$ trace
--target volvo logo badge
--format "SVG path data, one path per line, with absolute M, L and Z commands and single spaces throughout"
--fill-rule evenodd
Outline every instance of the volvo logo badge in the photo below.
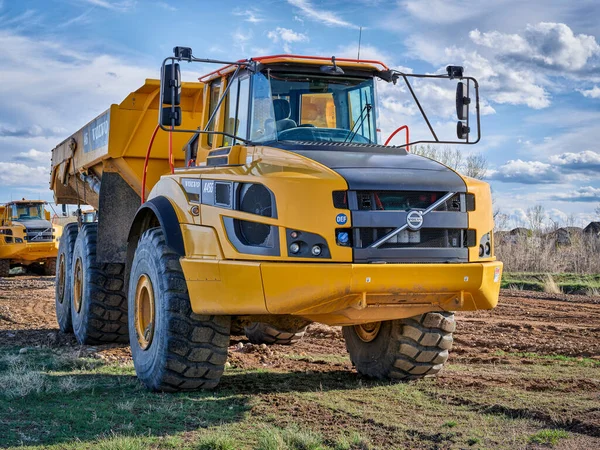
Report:
M 423 223 L 423 216 L 421 211 L 419 211 L 413 210 L 408 213 L 407 218 L 407 224 L 408 228 L 414 231 L 418 230 L 422 227 Z

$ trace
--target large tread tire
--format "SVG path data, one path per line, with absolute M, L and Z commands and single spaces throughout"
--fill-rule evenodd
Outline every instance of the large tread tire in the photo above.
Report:
M 72 291 L 71 314 L 74 334 L 80 344 L 122 343 L 128 342 L 127 309 L 127 300 L 124 288 L 124 264 L 97 264 L 96 258 L 97 222 L 83 225 L 76 239 L 73 254 L 73 261 L 71 267 L 71 287 Z M 75 288 L 76 283 L 77 259 L 81 261 L 82 274 L 81 287 L 81 305 L 79 311 L 75 308 L 77 292 Z
M 79 230 L 77 223 L 70 223 L 65 226 L 60 240 L 57 258 L 58 264 L 55 276 L 55 307 L 57 320 L 60 330 L 65 333 L 72 333 L 73 329 L 72 325 L 71 310 L 71 301 L 72 292 L 71 283 L 73 251 L 75 243 Z
M 245 328 L 245 334 L 252 344 L 266 344 L 291 345 L 296 343 L 304 337 L 307 327 L 305 326 L 298 330 L 294 331 L 288 331 L 280 330 L 269 324 L 264 322 L 254 322 Z
M 453 340 L 452 334 L 455 330 L 456 325 L 453 312 L 432 312 L 410 318 L 398 320 L 381 322 L 381 327 L 376 337 L 371 342 L 366 342 L 361 339 L 353 326 L 345 326 L 342 331 L 346 342 L 346 346 L 353 364 L 359 373 L 365 376 L 380 379 L 410 380 L 432 376 L 440 372 L 448 358 L 448 353 L 452 346 Z
M 10 260 L 8 260 L 2 259 L 4 260 L 0 260 L 0 277 L 8 277 L 10 274 Z
M 221 316 L 199 315 L 192 311 L 186 283 L 177 254 L 167 245 L 161 228 L 153 228 L 144 232 L 138 243 L 131 267 L 128 296 L 129 300 L 129 330 L 131 351 L 137 376 L 146 387 L 154 391 L 173 392 L 215 388 L 219 382 L 224 370 L 230 338 L 231 316 Z M 146 277 L 150 282 L 154 300 L 154 314 L 153 331 L 149 340 L 143 349 L 136 328 L 136 294 L 141 277 Z
M 51 258 L 46 261 L 43 267 L 43 271 L 44 275 L 49 276 L 55 276 L 56 274 L 57 262 L 57 258 Z

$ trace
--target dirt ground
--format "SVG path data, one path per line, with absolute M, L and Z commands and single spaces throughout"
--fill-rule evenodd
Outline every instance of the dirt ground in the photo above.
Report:
M 539 355 L 559 355 L 600 359 L 600 297 L 549 294 L 537 292 L 504 290 L 497 308 L 493 310 L 461 313 L 457 313 L 457 327 L 451 361 L 472 362 L 500 362 L 499 352 L 535 353 Z M 53 277 L 27 276 L 18 276 L 11 278 L 0 278 L 0 342 L 8 346 L 78 346 L 73 336 L 59 333 L 54 312 L 54 281 Z M 246 343 L 244 338 L 233 337 L 230 351 L 231 363 L 243 368 L 264 364 L 262 360 L 268 360 L 270 366 L 285 368 L 292 365 L 297 371 L 299 362 L 306 365 L 305 369 L 310 370 L 315 368 L 339 370 L 340 363 L 329 363 L 315 362 L 320 355 L 347 355 L 340 328 L 314 324 L 309 327 L 308 337 L 294 347 L 295 353 L 301 355 L 298 360 L 281 359 L 276 356 L 287 347 L 274 346 L 272 353 L 251 345 L 241 350 L 236 347 L 239 342 Z M 129 356 L 128 348 L 104 346 L 89 349 L 107 359 L 125 358 Z M 350 362 L 341 365 L 350 369 Z
M 457 329 L 449 366 L 438 379 L 439 388 L 481 389 L 517 386 L 525 391 L 555 392 L 558 397 L 565 392 L 591 392 L 598 397 L 598 408 L 590 410 L 570 410 L 567 404 L 563 413 L 569 419 L 568 430 L 578 434 L 570 445 L 578 442 L 585 447 L 600 445 L 600 379 L 568 377 L 558 382 L 540 377 L 518 376 L 521 367 L 541 361 L 550 366 L 556 357 L 575 362 L 591 363 L 594 368 L 600 359 L 600 298 L 592 297 L 506 290 L 502 292 L 500 305 L 492 311 L 457 313 Z M 84 354 L 114 362 L 128 362 L 130 358 L 129 348 L 122 346 L 80 347 L 72 336 L 59 333 L 54 314 L 54 281 L 52 277 L 20 276 L 0 279 L 0 341 L 4 347 L 62 347 L 78 349 Z M 232 337 L 229 355 L 229 365 L 235 369 L 263 369 L 310 373 L 323 372 L 352 372 L 340 328 L 313 324 L 304 340 L 293 347 L 274 346 L 270 347 L 250 345 L 243 337 Z M 468 404 L 469 398 L 453 396 L 450 389 L 446 401 L 460 405 Z M 506 415 L 520 415 L 523 411 L 501 411 Z M 542 416 L 535 419 L 556 423 L 555 419 Z M 511 367 L 513 371 L 491 370 L 497 367 Z M 471 364 L 480 368 L 471 373 L 468 368 Z

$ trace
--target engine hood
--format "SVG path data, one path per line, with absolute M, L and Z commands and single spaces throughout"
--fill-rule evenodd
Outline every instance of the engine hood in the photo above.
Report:
M 42 219 L 33 219 L 29 220 L 24 220 L 20 221 L 16 220 L 12 222 L 19 224 L 23 226 L 28 230 L 33 229 L 45 229 L 52 228 L 53 225 L 50 221 Z
M 346 180 L 350 190 L 413 190 L 466 192 L 466 185 L 462 177 L 452 170 L 437 162 L 421 156 L 411 154 L 400 148 L 376 146 L 322 145 L 294 145 L 288 143 L 280 147 L 322 164 L 336 172 Z

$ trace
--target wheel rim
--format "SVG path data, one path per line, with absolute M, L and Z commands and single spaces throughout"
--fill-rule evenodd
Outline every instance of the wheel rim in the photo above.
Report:
M 137 283 L 135 299 L 135 325 L 138 342 L 142 350 L 146 350 L 151 344 L 154 332 L 155 302 L 153 288 L 150 279 L 147 275 L 143 274 L 139 278 Z
M 81 259 L 78 258 L 75 263 L 74 274 L 74 293 L 73 291 L 74 306 L 77 313 L 79 313 L 81 309 L 82 302 L 83 280 L 83 273 Z
M 370 342 L 374 340 L 377 336 L 380 330 L 381 326 L 381 322 L 371 322 L 373 323 L 362 324 L 353 326 L 358 337 L 364 342 Z
M 64 255 L 61 255 L 59 260 L 58 275 L 58 288 L 59 292 L 58 299 L 59 303 L 63 304 L 65 289 L 65 264 L 64 259 L 65 261 Z

